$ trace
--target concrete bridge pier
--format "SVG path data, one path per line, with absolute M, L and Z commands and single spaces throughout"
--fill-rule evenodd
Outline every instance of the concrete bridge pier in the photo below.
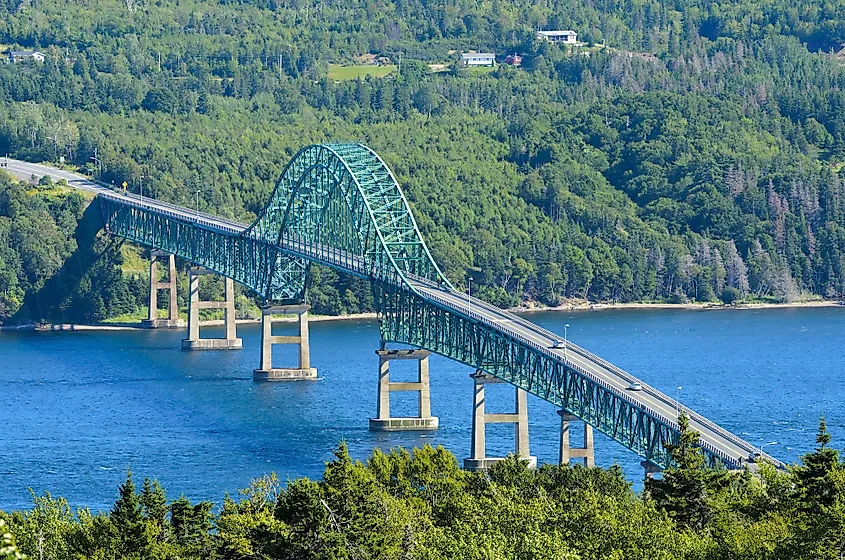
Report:
M 182 350 L 191 350 L 242 349 L 242 339 L 237 337 L 236 332 L 234 287 L 232 278 L 225 277 L 225 301 L 199 301 L 199 278 L 203 275 L 215 273 L 202 267 L 190 267 L 189 271 L 190 285 L 190 300 L 188 330 L 188 338 L 182 340 Z M 199 313 L 200 309 L 224 309 L 225 338 L 200 338 Z
M 177 280 L 175 260 L 175 255 L 164 251 L 150 250 L 150 283 L 148 313 L 148 318 L 142 321 L 142 325 L 146 328 L 175 328 L 184 327 L 184 321 L 179 318 L 177 299 Z M 168 318 L 164 319 L 158 318 L 158 290 L 167 290 L 169 294 Z M 158 281 L 158 261 L 166 257 L 168 261 L 168 279 L 164 281 Z
M 429 369 L 429 360 L 430 352 L 425 350 L 379 350 L 375 352 L 379 357 L 379 377 L 377 411 L 377 417 L 369 419 L 369 430 L 374 431 L 396 431 L 433 430 L 439 428 L 439 418 L 431 416 Z M 390 417 L 390 393 L 394 391 L 416 391 L 418 395 L 418 417 Z M 416 360 L 418 364 L 418 377 L 416 382 L 390 382 L 389 363 L 394 360 Z
M 485 432 L 487 423 L 514 423 L 515 435 L 515 452 L 523 459 L 528 461 L 529 468 L 536 468 L 537 461 L 535 457 L 530 457 L 527 408 L 527 393 L 519 387 L 515 388 L 515 412 L 491 414 L 485 412 L 485 385 L 505 383 L 505 381 L 479 371 L 470 376 L 474 381 L 474 408 L 472 430 L 471 457 L 464 459 L 464 468 L 473 471 L 489 469 L 493 464 L 504 459 L 503 457 L 487 457 L 486 450 Z
M 649 461 L 642 461 L 641 465 L 644 469 L 644 473 L 645 479 L 649 479 L 654 478 L 655 475 L 660 473 L 664 470 L 662 468 L 654 464 Z
M 262 309 L 262 328 L 261 365 L 259 369 L 254 370 L 254 381 L 274 381 L 317 380 L 317 369 L 310 366 L 310 352 L 308 315 L 309 305 L 284 305 L 282 306 L 269 306 Z M 298 368 L 274 368 L 272 364 L 272 344 L 295 344 L 299 345 Z M 273 336 L 272 331 L 272 314 L 295 314 L 298 318 L 298 336 Z
M 583 447 L 572 447 L 570 444 L 570 422 L 581 420 L 577 417 L 564 410 L 559 410 L 558 413 L 561 418 L 561 431 L 559 457 L 559 465 L 569 465 L 572 459 L 583 460 L 584 467 L 595 467 L 594 453 L 593 434 L 592 426 L 584 422 L 584 442 Z

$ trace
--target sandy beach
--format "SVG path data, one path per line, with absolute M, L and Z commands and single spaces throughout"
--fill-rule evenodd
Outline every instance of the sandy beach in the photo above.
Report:
M 678 310 L 751 310 L 768 309 L 841 307 L 845 310 L 845 304 L 838 301 L 824 300 L 803 301 L 788 303 L 754 303 L 727 305 L 714 303 L 688 303 L 682 304 L 660 303 L 596 303 L 583 300 L 575 300 L 557 307 L 543 306 L 522 306 L 510 308 L 510 312 L 521 313 L 575 311 L 630 310 Z M 144 329 L 140 322 L 134 323 L 108 323 L 88 325 L 84 324 L 33 324 L 0 326 L 0 331 L 32 330 L 37 331 L 115 331 Z M 314 315 L 308 317 L 310 322 L 366 320 L 372 320 L 377 317 L 376 313 L 361 313 L 336 316 Z M 223 319 L 200 321 L 201 326 L 223 325 Z M 237 319 L 236 324 L 260 323 L 260 318 Z M 273 319 L 274 322 L 294 322 L 297 318 L 280 316 Z

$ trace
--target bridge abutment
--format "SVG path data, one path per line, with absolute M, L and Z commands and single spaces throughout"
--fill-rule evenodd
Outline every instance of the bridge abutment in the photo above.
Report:
M 377 410 L 377 417 L 369 419 L 369 430 L 374 431 L 400 431 L 433 430 L 439 428 L 439 418 L 431 416 L 429 369 L 429 360 L 430 352 L 425 350 L 379 350 L 375 352 L 379 357 L 379 376 Z M 394 391 L 418 391 L 418 417 L 391 417 L 390 410 L 390 394 Z M 418 376 L 416 382 L 390 382 L 390 362 L 394 360 L 416 360 L 418 364 Z
M 515 413 L 487 413 L 485 409 L 485 386 L 489 384 L 497 384 L 506 383 L 505 381 L 479 371 L 470 376 L 474 381 L 474 395 L 471 452 L 471 457 L 464 459 L 464 468 L 473 471 L 489 469 L 495 463 L 503 460 L 503 457 L 486 457 L 486 423 L 514 423 L 515 437 L 515 453 L 522 459 L 528 461 L 529 468 L 536 468 L 537 461 L 535 457 L 530 456 L 527 407 L 527 393 L 516 386 L 515 390 Z
M 191 350 L 242 349 L 242 339 L 237 337 L 236 331 L 234 287 L 233 280 L 229 277 L 224 278 L 225 286 L 225 300 L 221 302 L 217 301 L 200 301 L 199 296 L 199 278 L 203 275 L 215 273 L 202 267 L 191 267 L 189 271 L 190 285 L 190 300 L 188 330 L 188 338 L 182 340 L 182 350 Z M 201 309 L 224 309 L 225 334 L 223 338 L 200 338 L 199 313 Z
M 276 381 L 317 380 L 317 370 L 310 365 L 309 323 L 308 318 L 309 305 L 285 305 L 283 306 L 270 306 L 262 309 L 262 328 L 261 361 L 260 368 L 254 370 L 254 381 Z M 298 368 L 273 368 L 272 349 L 273 344 L 298 344 Z M 292 336 L 276 336 L 272 334 L 272 314 L 297 314 L 298 330 L 298 335 Z
M 595 467 L 594 454 L 593 431 L 592 426 L 583 421 L 584 436 L 583 441 L 583 447 L 572 447 L 570 441 L 571 437 L 570 428 L 570 423 L 581 421 L 577 416 L 571 414 L 564 410 L 559 410 L 558 413 L 561 418 L 561 430 L 559 456 L 559 465 L 569 465 L 572 459 L 583 460 L 584 467 Z
M 177 280 L 175 260 L 175 255 L 164 251 L 150 250 L 150 284 L 148 314 L 148 318 L 142 321 L 142 325 L 146 328 L 177 328 L 184 327 L 184 322 L 179 316 L 177 298 Z M 166 319 L 158 318 L 158 290 L 167 290 L 169 294 L 168 316 Z M 168 261 L 168 278 L 164 281 L 158 281 L 158 262 L 166 257 Z

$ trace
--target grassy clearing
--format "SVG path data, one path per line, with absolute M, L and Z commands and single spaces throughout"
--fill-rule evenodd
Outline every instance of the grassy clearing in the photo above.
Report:
M 103 323 L 111 324 L 134 323 L 140 323 L 142 320 L 147 318 L 147 310 L 138 308 L 134 313 L 127 313 L 105 319 Z M 166 312 L 163 316 L 160 312 L 161 318 L 166 318 Z
M 396 71 L 397 67 L 394 65 L 379 66 L 371 65 L 343 66 L 330 64 L 328 74 L 329 79 L 336 80 L 352 80 L 368 76 L 383 77 L 391 73 Z
M 495 71 L 497 67 L 491 66 L 470 66 L 461 70 L 472 75 L 482 75 L 489 74 Z
M 148 277 L 149 271 L 149 261 L 144 255 L 144 249 L 138 246 L 131 245 L 127 243 L 121 247 L 121 251 L 123 258 L 123 263 L 121 267 L 124 274 L 130 276 L 135 275 L 143 277 Z

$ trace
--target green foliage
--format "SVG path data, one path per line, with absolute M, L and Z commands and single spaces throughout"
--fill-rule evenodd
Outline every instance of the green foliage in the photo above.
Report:
M 655 501 L 659 508 L 667 512 L 680 526 L 701 531 L 710 521 L 713 514 L 708 492 L 713 485 L 712 477 L 716 472 L 704 471 L 705 459 L 704 454 L 698 446 L 699 433 L 689 428 L 689 418 L 683 412 L 679 419 L 680 433 L 678 443 L 666 443 L 666 448 L 671 452 L 673 467 L 666 469 L 660 479 L 649 479 L 646 483 L 646 492 Z
M 6 524 L 4 520 L 0 518 L 0 559 L 5 560 L 24 560 L 27 558 L 18 549 L 15 544 L 12 534 L 6 531 Z
M 142 103 L 142 107 L 149 111 L 170 113 L 174 111 L 177 105 L 177 100 L 175 94 L 169 89 L 160 87 L 150 89 L 147 93 Z
M 115 537 L 116 550 L 121 557 L 144 556 L 147 552 L 149 547 L 147 527 L 143 514 L 143 508 L 140 497 L 136 492 L 131 471 L 128 471 L 126 481 L 119 487 L 120 496 L 110 513 L 109 518 Z
M 460 284 L 472 274 L 477 294 L 503 306 L 531 302 L 555 305 L 572 298 L 613 301 L 795 300 L 810 295 L 845 299 L 845 180 L 839 170 L 845 155 L 845 67 L 829 54 L 845 40 L 844 15 L 839 4 L 719 2 L 564 3 L 532 3 L 525 0 L 433 6 L 416 1 L 375 5 L 355 1 L 336 6 L 309 3 L 79 0 L 71 11 L 59 0 L 10 1 L 0 27 L 1 42 L 44 51 L 45 64 L 0 64 L 0 152 L 38 160 L 64 159 L 90 171 L 95 150 L 103 165 L 99 179 L 164 199 L 193 207 L 193 191 L 201 190 L 200 209 L 249 222 L 261 210 L 284 164 L 304 144 L 329 140 L 363 140 L 383 156 L 405 189 L 423 233 L 448 277 Z M 53 229 L 44 216 L 15 230 L 0 218 L 0 320 L 96 320 L 133 312 L 144 303 L 143 289 L 128 278 L 110 294 L 105 282 L 121 284 L 112 261 L 78 284 L 77 304 L 49 299 L 24 303 L 68 259 L 73 221 L 60 218 Z M 322 314 L 372 310 L 371 293 L 362 282 L 315 269 L 310 288 L 311 305 Z M 428 63 L 453 63 L 457 52 L 471 49 L 522 54 L 523 68 L 499 67 L 491 72 L 431 72 Z M 401 72 L 340 81 L 336 65 L 349 66 L 366 53 L 402 58 Z M 534 38 L 536 28 L 573 28 L 590 48 L 563 48 Z M 58 197 L 44 184 L 30 193 L 55 216 Z M 37 231 L 48 241 L 31 252 L 18 246 Z
M 34 496 L 34 507 L 27 512 L 0 513 L 0 558 L 18 559 L 5 523 L 18 538 L 21 550 L 34 558 L 69 560 L 79 558 L 279 559 L 394 558 L 409 559 L 552 558 L 561 560 L 623 558 L 688 559 L 693 560 L 735 558 L 765 559 L 836 560 L 845 550 L 845 464 L 829 449 L 830 437 L 822 423 L 818 450 L 803 457 L 802 462 L 784 473 L 763 462 L 757 472 L 706 468 L 695 434 L 682 416 L 683 433 L 672 449 L 675 466 L 647 484 L 642 496 L 634 492 L 618 466 L 607 469 L 546 465 L 531 471 L 519 457 L 510 456 L 485 473 L 462 471 L 453 455 L 442 448 L 375 450 L 365 462 L 352 460 L 344 443 L 338 447 L 321 480 L 297 479 L 282 489 L 275 474 L 253 480 L 238 501 L 226 496 L 217 514 L 208 501 L 192 504 L 183 497 L 169 503 L 161 486 L 147 478 L 140 494 L 135 492 L 130 473 L 111 512 L 94 516 L 82 508 L 73 514 L 63 499 Z
M 146 298 L 144 284 L 122 274 L 119 267 L 121 261 L 120 242 L 99 233 L 101 220 L 94 207 L 84 208 L 84 201 L 78 193 L 70 192 L 55 195 L 29 190 L 22 184 L 9 181 L 0 175 L 0 322 L 22 322 L 46 320 L 57 322 L 82 321 L 97 322 L 112 314 L 134 311 Z

